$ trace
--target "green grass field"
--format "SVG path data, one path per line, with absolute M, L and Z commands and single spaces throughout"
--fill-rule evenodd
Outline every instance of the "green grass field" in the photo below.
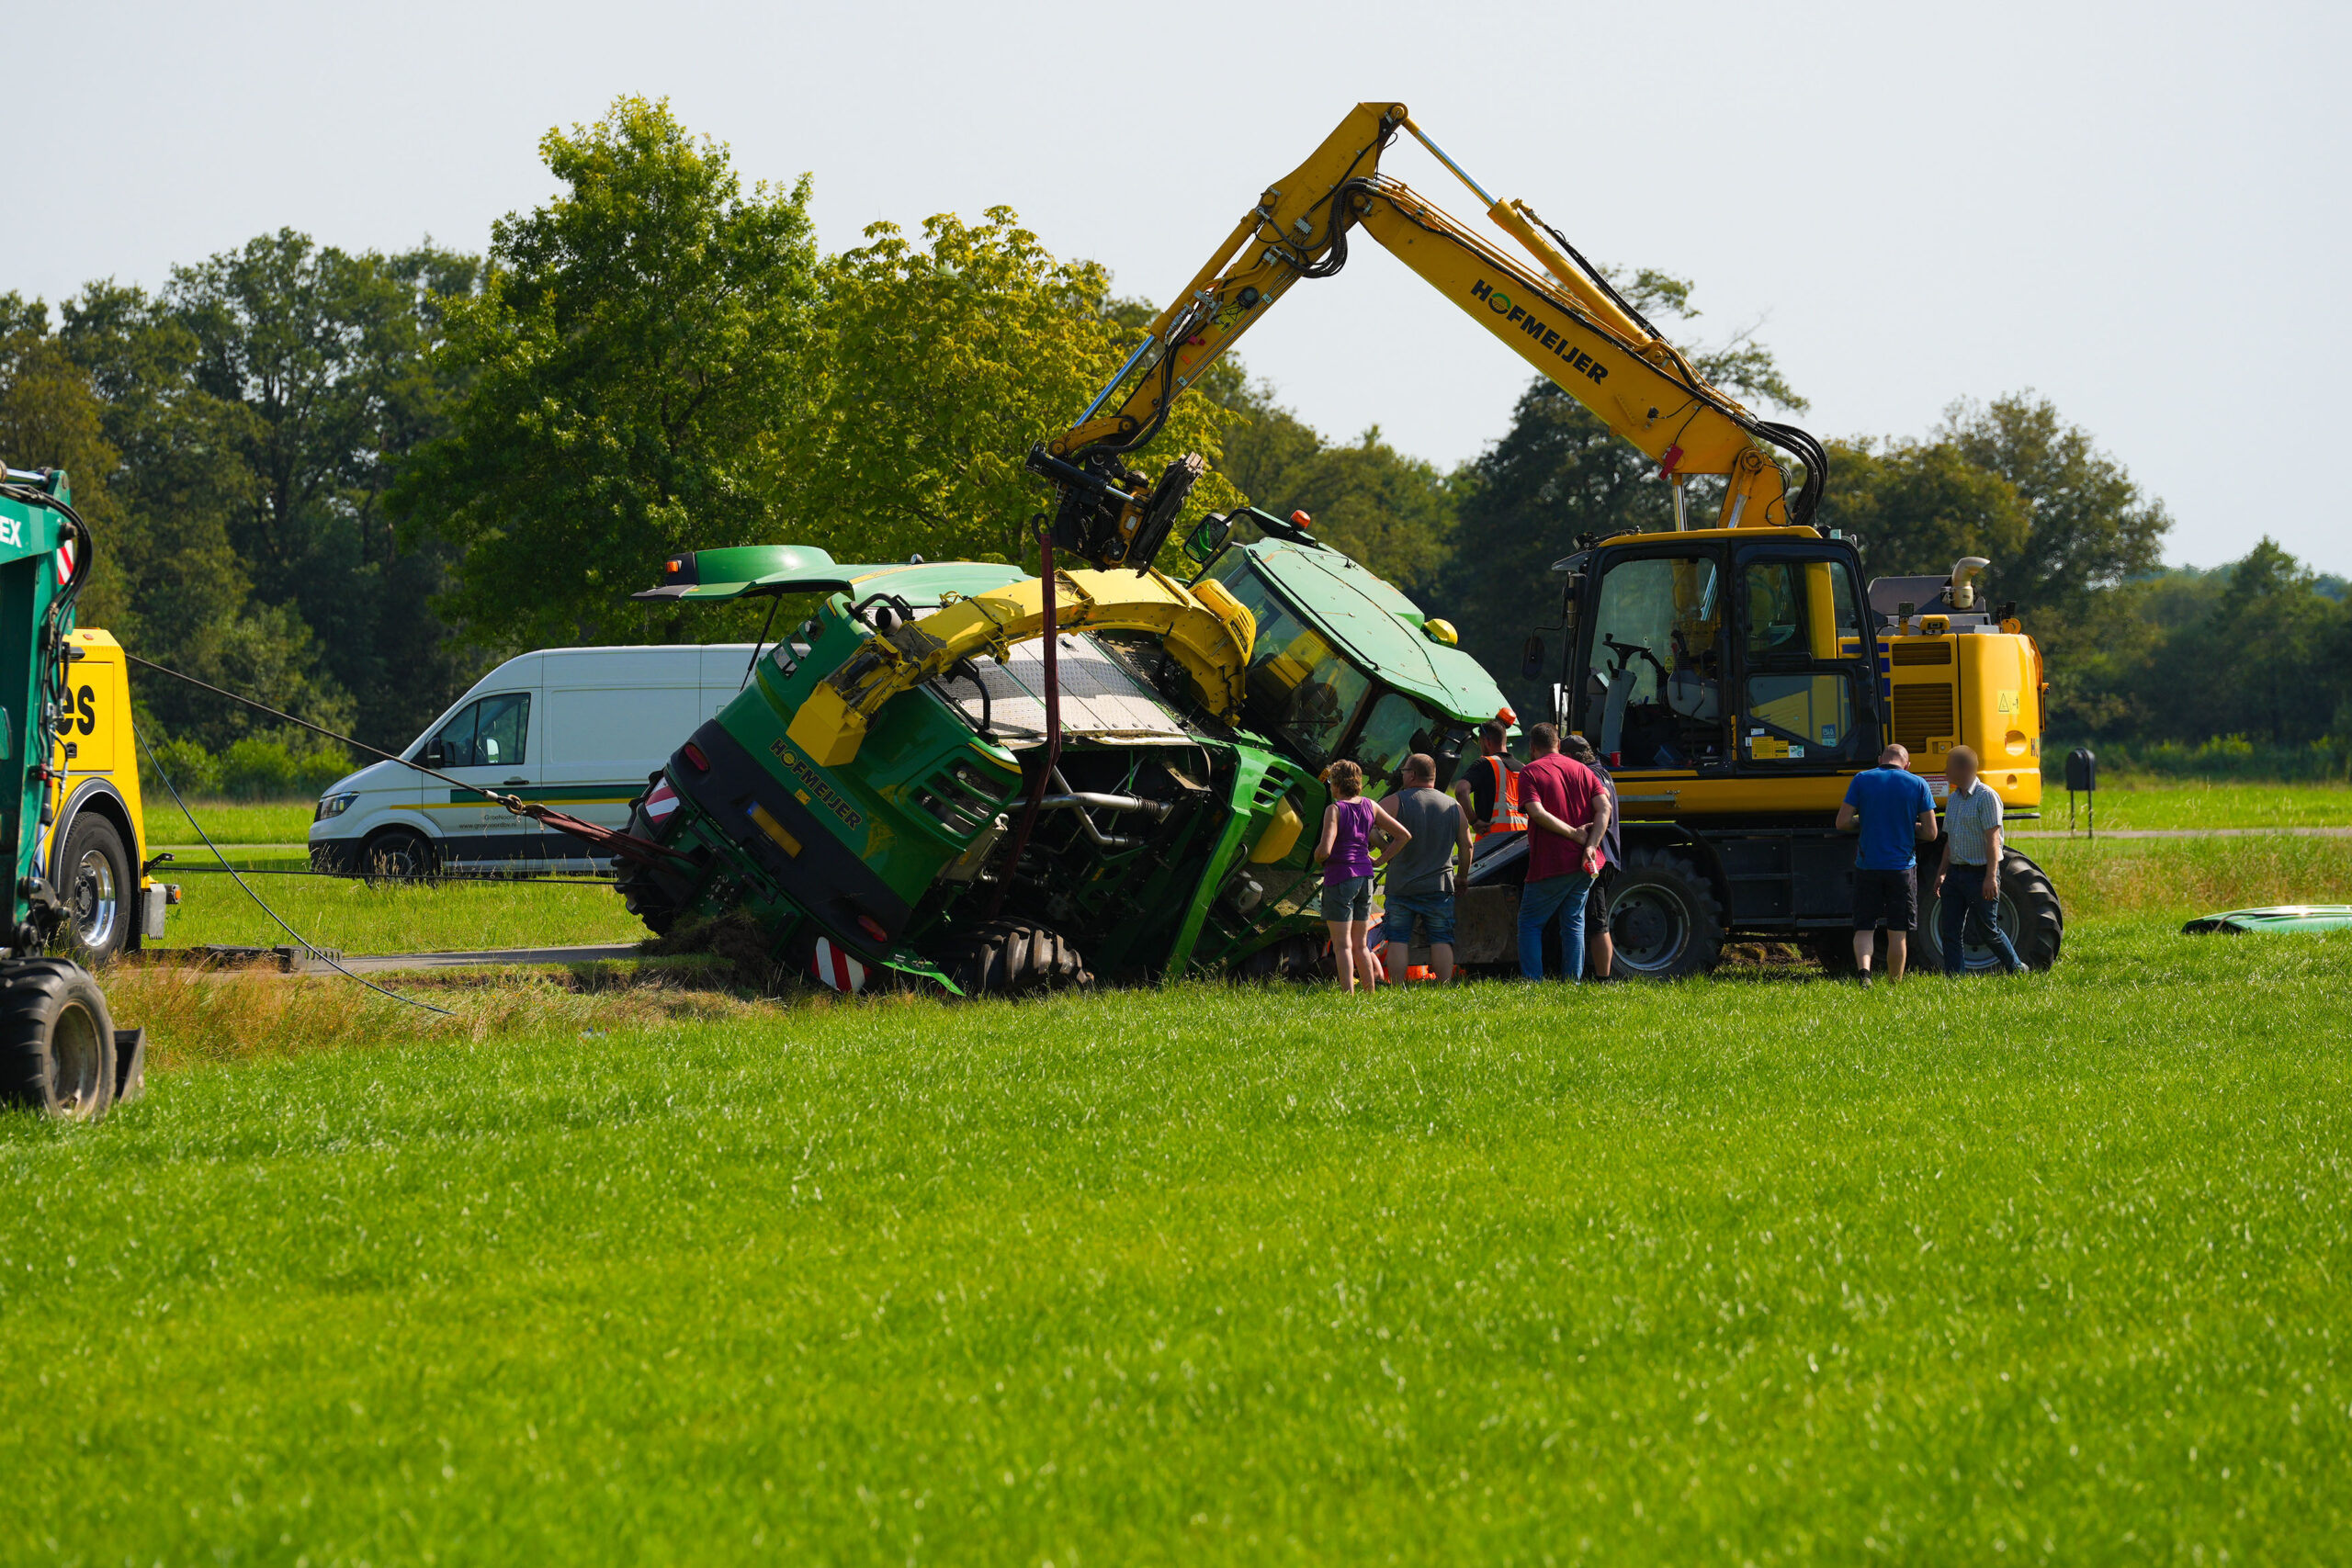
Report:
M 259 844 L 304 845 L 316 805 L 312 799 L 288 802 L 188 801 L 188 809 L 213 842 L 221 846 Z M 153 848 L 199 847 L 203 839 L 167 794 L 159 789 L 142 797 L 147 835 Z
M 2104 778 L 2097 797 L 2098 828 L 2103 830 L 2352 827 L 2352 788 L 2340 784 L 2290 784 L 2174 780 L 2147 775 L 2115 775 Z M 2067 823 L 2067 798 L 2062 787 L 2063 772 L 2052 772 L 2039 823 L 2019 822 L 2020 830 L 2064 830 Z M 2078 809 L 2077 830 L 2086 824 Z
M 1026 1005 L 743 1005 L 600 1032 L 575 1012 L 503 1038 L 398 1042 L 443 1024 L 365 998 L 379 1043 L 165 1072 L 147 1100 L 89 1130 L 0 1122 L 0 1330 L 17 1372 L 0 1384 L 0 1560 L 14 1562 L 1786 1562 L 1815 1559 L 2330 1562 L 2352 1522 L 2352 1367 L 2346 1364 L 2352 939 L 2180 939 L 2168 914 L 2075 922 L 2062 968 L 2021 982 L 1921 980 L 1870 992 L 1764 970 L 1669 987 L 1412 989 L 1373 998 L 1204 987 Z

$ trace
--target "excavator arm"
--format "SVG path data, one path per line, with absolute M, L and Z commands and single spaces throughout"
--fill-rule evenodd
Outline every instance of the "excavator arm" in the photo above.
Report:
M 1360 104 L 1303 164 L 1262 195 L 1071 428 L 1033 450 L 1029 466 L 1061 487 L 1056 542 L 1102 565 L 1148 563 L 1165 538 L 1197 468 L 1172 468 L 1155 488 L 1125 459 L 1159 432 L 1176 400 L 1299 279 L 1332 276 L 1346 264 L 1351 231 L 1359 228 L 1658 464 L 1675 489 L 1678 526 L 1684 522 L 1681 480 L 1697 474 L 1726 479 L 1718 522 L 1724 526 L 1804 524 L 1826 468 L 1820 446 L 1800 429 L 1760 420 L 1708 381 L 1525 203 L 1496 201 L 1419 130 L 1401 104 Z M 1487 205 L 1488 217 L 1526 254 L 1522 256 L 1466 228 L 1377 166 L 1399 130 L 1414 134 Z M 1792 496 L 1765 442 L 1793 452 L 1805 466 L 1804 488 Z

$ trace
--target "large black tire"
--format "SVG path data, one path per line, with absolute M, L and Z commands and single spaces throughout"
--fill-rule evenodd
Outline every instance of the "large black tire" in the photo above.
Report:
M 1329 938 L 1294 933 L 1247 955 L 1234 966 L 1234 973 L 1242 979 L 1311 982 L 1331 979 L 1336 972 Z
M 71 953 L 93 968 L 111 961 L 130 945 L 137 904 L 136 880 L 120 833 L 111 820 L 86 809 L 74 818 L 59 865 L 59 893 L 68 908 L 67 919 L 62 931 Z
M 1690 858 L 1668 850 L 1638 848 L 1629 851 L 1624 866 L 1610 894 L 1609 919 L 1614 948 L 1613 974 L 1627 978 L 1667 980 L 1709 972 L 1717 965 L 1724 939 L 1723 911 L 1709 879 Z
M 1025 921 L 1007 919 L 989 921 L 948 939 L 936 961 L 966 996 L 1018 996 L 1053 990 L 1091 987 L 1094 981 L 1078 952 L 1055 932 Z
M 112 1101 L 116 1079 L 116 1040 L 104 997 L 87 971 L 63 959 L 41 958 L 0 963 L 0 1101 L 28 1107 L 62 1120 L 93 1121 L 103 1115 Z
M 359 869 L 370 883 L 432 881 L 437 877 L 440 861 L 434 845 L 421 833 L 407 828 L 391 828 L 373 836 L 361 847 Z
M 1998 916 L 2003 929 L 2027 969 L 2043 972 L 2056 964 L 2063 946 L 2063 908 L 2046 873 L 2022 854 L 2005 849 L 2002 859 Z M 1921 928 L 1914 942 L 1914 966 L 1927 972 L 1940 972 L 1943 966 L 1939 920 L 1941 894 L 1922 898 Z M 1963 969 L 1969 973 L 1987 973 L 1999 969 L 1999 957 L 1989 945 L 1969 947 L 1963 953 Z
M 623 898 L 628 910 L 638 917 L 656 937 L 667 937 L 676 926 L 678 915 L 675 906 L 642 869 L 624 863 L 622 873 L 616 882 L 616 889 Z

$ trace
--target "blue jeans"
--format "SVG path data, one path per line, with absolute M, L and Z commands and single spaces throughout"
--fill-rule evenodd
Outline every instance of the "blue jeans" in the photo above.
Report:
M 1561 961 L 1563 976 L 1572 981 L 1581 980 L 1584 967 L 1585 914 L 1593 878 L 1582 872 L 1527 882 L 1522 889 L 1518 921 L 1518 947 L 1522 976 L 1530 980 L 1544 978 L 1543 942 L 1544 931 L 1556 917 L 1561 922 Z
M 1954 976 L 1963 974 L 1965 933 L 1972 923 L 1990 933 L 1989 943 L 2008 971 L 2014 974 L 2023 968 L 2013 945 L 1999 923 L 1996 904 L 1982 897 L 1984 867 L 1951 864 L 1943 880 L 1938 924 L 1945 974 Z

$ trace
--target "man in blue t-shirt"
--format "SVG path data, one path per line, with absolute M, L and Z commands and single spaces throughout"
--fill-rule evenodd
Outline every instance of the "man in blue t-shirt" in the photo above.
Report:
M 1887 929 L 1888 979 L 1899 982 L 1905 971 L 1908 933 L 1916 927 L 1917 909 L 1916 843 L 1938 838 L 1932 793 L 1924 780 L 1907 771 L 1910 755 L 1901 744 L 1891 744 L 1882 753 L 1877 766 L 1852 778 L 1836 820 L 1839 830 L 1860 829 L 1853 886 L 1853 948 L 1861 986 L 1869 987 L 1875 929 L 1883 923 Z

